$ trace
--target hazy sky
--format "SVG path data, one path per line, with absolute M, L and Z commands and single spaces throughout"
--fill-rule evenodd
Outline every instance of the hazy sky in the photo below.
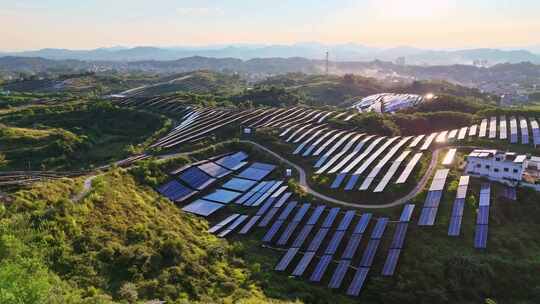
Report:
M 298 42 L 315 41 L 329 43 L 342 43 L 351 42 L 375 46 L 390 47 L 404 45 L 431 48 L 500 47 L 540 45 L 540 0 L 336 0 L 298 0 L 294 1 L 274 0 L 111 0 L 0 0 L 0 49 L 7 50 L 50 48 L 63 48 L 82 49 L 115 46 L 138 46 L 142 45 L 171 46 L 240 43 L 288 44 Z

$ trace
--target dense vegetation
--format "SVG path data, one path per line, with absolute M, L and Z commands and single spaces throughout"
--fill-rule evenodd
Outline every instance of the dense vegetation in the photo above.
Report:
M 55 106 L 43 107 L 30 107 L 0 115 L 0 153 L 4 154 L 7 163 L 4 169 L 82 169 L 120 159 L 136 151 L 136 146 L 149 141 L 152 136 L 161 129 L 164 131 L 169 128 L 164 119 L 154 114 L 127 109 L 118 108 L 107 102 L 91 102 L 87 103 L 69 103 Z

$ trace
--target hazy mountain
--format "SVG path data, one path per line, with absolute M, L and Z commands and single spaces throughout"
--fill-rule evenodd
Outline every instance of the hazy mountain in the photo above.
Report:
M 540 63 L 540 55 L 530 52 L 533 47 L 528 50 L 471 49 L 465 50 L 428 50 L 409 47 L 405 46 L 387 49 L 375 48 L 352 43 L 329 45 L 314 42 L 289 45 L 244 45 L 193 47 L 175 47 L 171 48 L 149 47 L 144 46 L 132 48 L 117 47 L 88 50 L 46 49 L 13 53 L 0 53 L 0 56 L 37 57 L 60 60 L 72 59 L 90 61 L 121 61 L 126 62 L 150 60 L 167 61 L 196 56 L 220 58 L 236 58 L 246 60 L 257 58 L 280 58 L 301 57 L 309 59 L 324 59 L 328 50 L 331 61 L 367 61 L 376 60 L 393 61 L 399 57 L 405 57 L 407 63 L 417 65 L 437 65 L 470 64 L 475 60 L 487 60 L 490 65 L 501 63 L 512 63 L 525 62 Z

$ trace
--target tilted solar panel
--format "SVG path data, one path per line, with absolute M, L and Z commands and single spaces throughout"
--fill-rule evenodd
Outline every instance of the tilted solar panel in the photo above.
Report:
M 375 226 L 371 235 L 371 239 L 381 239 L 383 235 L 387 225 L 389 219 L 387 218 L 378 218 Z
M 282 257 L 274 269 L 274 270 L 279 271 L 285 271 L 291 262 L 298 252 L 300 248 L 291 248 L 287 250 L 287 251 Z
M 409 222 L 411 219 L 415 206 L 414 204 L 405 204 L 404 207 L 400 216 L 400 222 Z
M 357 296 L 359 295 L 362 288 L 367 277 L 369 270 L 369 268 L 359 268 L 355 274 L 355 275 L 347 291 L 347 295 L 353 296 Z
M 395 229 L 394 235 L 390 248 L 395 249 L 399 249 L 403 248 L 407 231 L 408 227 L 408 223 L 398 223 L 396 226 L 396 231 Z
M 178 175 L 179 179 L 186 183 L 192 188 L 199 190 L 203 190 L 216 180 L 209 176 L 203 171 L 196 167 L 190 167 Z
M 456 216 L 450 218 L 450 222 L 448 232 L 448 236 L 459 236 L 460 234 L 462 218 L 462 216 Z
M 297 248 L 301 247 L 313 229 L 315 227 L 312 225 L 307 225 L 303 227 L 294 241 L 292 245 L 293 248 Z
M 242 192 L 244 192 L 248 190 L 252 187 L 258 182 L 255 181 L 237 178 L 232 178 L 232 179 L 225 183 L 222 187 L 228 189 L 237 191 Z
M 323 241 L 327 234 L 328 234 L 329 230 L 328 228 L 321 228 L 317 233 L 311 242 L 308 247 L 308 251 L 311 251 L 316 252 L 320 247 Z
M 478 225 L 476 226 L 475 235 L 475 243 L 474 247 L 478 249 L 483 249 L 487 248 L 488 229 L 488 225 Z
M 336 289 L 340 287 L 345 276 L 350 266 L 351 262 L 350 260 L 343 260 L 339 262 L 339 263 L 335 270 L 335 271 L 328 285 L 329 288 Z
M 325 254 L 331 255 L 335 254 L 345 234 L 345 231 L 336 231 L 330 241 L 326 249 L 325 250 Z
M 252 217 L 249 220 L 242 228 L 239 232 L 239 234 L 244 235 L 250 232 L 257 222 L 261 217 L 261 216 L 256 215 Z
M 222 189 L 219 189 L 214 192 L 210 194 L 203 197 L 204 200 L 212 201 L 217 202 L 224 204 L 228 204 L 241 195 L 241 193 Z
M 200 169 L 210 176 L 214 178 L 221 178 L 231 173 L 231 171 L 227 170 L 227 169 L 216 164 L 212 162 L 209 162 L 198 166 L 199 170 Z
M 343 253 L 341 258 L 344 259 L 353 259 L 354 256 L 359 246 L 363 236 L 363 234 L 352 234 L 346 246 L 346 248 Z
M 209 229 L 208 232 L 213 234 L 234 220 L 241 215 L 239 214 L 232 214 L 220 222 Z
M 372 264 L 379 245 L 381 240 L 377 239 L 371 239 L 368 243 L 368 244 L 365 250 L 360 263 L 360 267 L 371 267 Z
M 332 260 L 332 256 L 328 255 L 324 255 L 320 260 L 310 278 L 311 283 L 312 282 L 320 282 L 328 266 L 331 262 Z
M 395 272 L 399 258 L 401 251 L 401 249 L 390 249 L 387 258 L 383 267 L 382 274 L 384 276 L 393 276 Z
M 488 225 L 489 221 L 489 206 L 481 206 L 478 208 L 478 212 L 476 224 L 479 225 Z
M 212 214 L 218 210 L 224 207 L 225 205 L 202 200 L 203 199 L 200 199 L 182 208 L 183 211 L 206 217 Z
M 312 260 L 315 255 L 315 252 L 306 252 L 303 256 L 299 263 L 297 265 L 292 274 L 294 276 L 302 276 Z
M 236 218 L 232 224 L 224 230 L 218 234 L 219 235 L 217 236 L 222 238 L 226 236 L 232 232 L 248 218 L 248 216 L 246 215 L 241 215 L 240 217 Z
M 364 233 L 367 228 L 372 217 L 372 214 L 368 213 L 366 213 L 361 216 L 359 221 L 354 229 L 353 233 L 357 234 L 360 233 L 360 234 Z

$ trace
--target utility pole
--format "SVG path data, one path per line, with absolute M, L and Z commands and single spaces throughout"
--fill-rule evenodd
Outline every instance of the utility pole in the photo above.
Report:
M 326 54 L 325 69 L 326 76 L 328 76 L 329 72 L 329 53 L 327 50 Z

